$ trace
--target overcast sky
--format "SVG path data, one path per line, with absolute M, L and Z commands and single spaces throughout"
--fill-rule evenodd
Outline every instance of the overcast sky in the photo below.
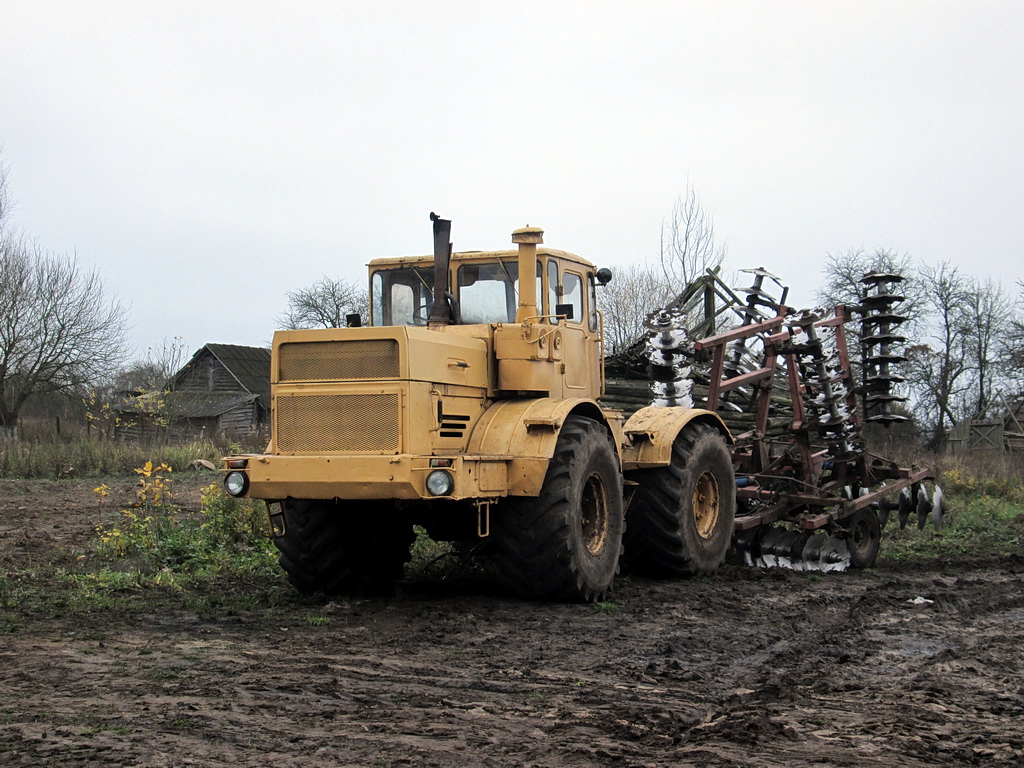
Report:
M 578 253 L 603 266 L 655 259 L 661 224 L 689 181 L 712 214 L 732 268 L 764 265 L 792 284 L 791 304 L 811 305 L 825 255 L 855 249 L 891 248 L 929 262 L 948 260 L 1012 289 L 1024 264 L 1024 2 L 859 1 L 855 2 L 600 2 L 386 2 L 63 2 L 0 0 L 0 161 L 8 167 L 14 224 L 52 252 L 76 252 L 130 308 L 137 350 L 180 335 L 191 352 L 206 342 L 264 344 L 286 305 L 285 294 L 325 275 L 363 282 L 368 259 L 431 251 L 430 210 L 452 219 L 455 249 L 509 248 L 511 230 L 527 224 L 544 227 L 546 244 Z

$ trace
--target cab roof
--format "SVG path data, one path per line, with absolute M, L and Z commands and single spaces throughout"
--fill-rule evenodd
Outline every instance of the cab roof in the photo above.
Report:
M 500 259 L 513 261 L 517 259 L 519 251 L 514 249 L 495 251 L 470 251 L 454 252 L 451 256 L 452 262 L 464 261 L 483 262 L 492 262 Z M 407 266 L 408 265 L 423 266 L 432 266 L 434 259 L 432 255 L 417 256 L 391 257 L 372 259 L 367 266 L 371 268 Z M 575 254 L 561 250 L 542 247 L 537 247 L 537 256 L 549 256 L 573 263 L 589 269 L 594 269 L 595 265 L 583 258 Z

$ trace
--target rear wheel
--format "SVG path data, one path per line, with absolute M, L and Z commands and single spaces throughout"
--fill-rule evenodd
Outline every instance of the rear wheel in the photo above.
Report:
M 414 537 L 411 526 L 399 518 L 392 504 L 385 502 L 370 503 L 315 500 L 295 500 L 284 505 L 285 534 L 274 541 L 280 553 L 279 562 L 293 586 L 305 593 L 321 592 L 330 595 L 352 592 L 390 593 L 396 580 L 402 577 L 404 563 L 409 560 L 409 549 Z M 359 504 L 358 513 L 343 509 L 344 504 Z
M 656 578 L 669 578 L 710 573 L 723 562 L 731 541 L 736 507 L 734 472 L 729 451 L 721 435 L 709 426 L 697 422 L 686 426 L 676 441 L 669 466 L 635 473 L 631 478 L 639 484 L 629 512 L 629 525 L 625 538 L 624 561 L 633 573 Z
M 622 478 L 616 453 L 609 434 L 601 424 L 582 417 L 569 416 L 564 423 L 545 477 L 540 495 L 536 498 L 509 498 L 496 510 L 491 520 L 495 560 L 505 584 L 518 593 L 549 600 L 600 600 L 608 593 L 617 572 L 623 532 Z

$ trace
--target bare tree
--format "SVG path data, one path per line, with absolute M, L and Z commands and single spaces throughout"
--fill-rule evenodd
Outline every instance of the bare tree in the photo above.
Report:
M 1024 378 L 1024 280 L 1019 280 L 1017 284 L 1019 295 L 1005 336 L 1000 345 L 1000 357 L 1004 369 L 1008 375 L 1016 377 L 1017 381 L 1015 394 L 1024 394 L 1024 387 L 1021 383 Z
M 6 225 L 6 220 L 10 212 L 10 204 L 7 183 L 7 168 L 0 162 L 0 237 L 4 236 L 7 230 Z M 1 151 L 3 146 L 0 146 Z
M 114 397 L 122 397 L 126 394 L 144 392 L 162 391 L 166 389 L 172 377 L 181 369 L 185 356 L 185 344 L 181 336 L 176 336 L 171 339 L 165 338 L 158 344 L 148 347 L 144 355 L 137 359 L 128 363 L 115 372 L 107 385 Z
M 897 286 L 904 300 L 893 307 L 896 313 L 907 318 L 907 322 L 899 326 L 898 334 L 913 340 L 919 336 L 924 304 L 922 281 L 917 278 L 917 269 L 909 255 L 886 249 L 880 248 L 871 253 L 858 249 L 827 255 L 824 265 L 824 284 L 816 292 L 816 298 L 823 307 L 829 310 L 838 305 L 856 307 L 860 305 L 865 286 L 861 281 L 867 274 L 878 272 L 901 275 L 906 279 Z M 860 380 L 863 355 L 861 322 L 852 322 L 845 327 L 854 379 Z M 894 364 L 891 370 L 904 379 L 908 372 L 906 365 Z M 894 392 L 906 395 L 906 387 L 896 386 Z
M 1000 284 L 989 279 L 982 281 L 975 279 L 969 282 L 964 310 L 966 325 L 966 350 L 972 363 L 970 378 L 973 404 L 968 406 L 970 417 L 977 419 L 988 417 L 1000 381 L 1004 374 L 1004 367 L 998 353 L 1000 343 L 1011 333 L 1013 316 L 1013 301 Z
M 287 292 L 288 308 L 286 312 L 278 321 L 282 328 L 291 329 L 316 328 L 337 328 L 346 326 L 346 315 L 357 313 L 365 317 L 368 311 L 368 295 L 366 289 L 343 279 L 333 280 L 323 275 L 310 287 Z
M 716 244 L 712 214 L 703 207 L 699 195 L 693 187 L 687 184 L 686 193 L 675 202 L 670 220 L 662 223 L 660 242 L 660 264 L 666 281 L 676 293 L 681 292 L 688 284 L 711 268 L 718 266 L 725 260 L 725 249 Z
M 923 266 L 919 273 L 924 289 L 925 308 L 928 315 L 929 343 L 914 345 L 908 349 L 912 374 L 911 379 L 916 408 L 922 420 L 932 430 L 931 445 L 936 448 L 942 442 L 949 427 L 965 415 L 965 403 L 971 388 L 969 373 L 973 362 L 969 353 L 970 319 L 966 310 L 971 287 L 969 279 L 946 261 L 936 266 Z
M 823 269 L 825 277 L 824 285 L 816 291 L 816 297 L 822 305 L 829 308 L 841 304 L 852 306 L 859 305 L 864 286 L 860 281 L 866 275 L 873 272 L 884 272 L 902 275 L 908 281 L 899 285 L 906 298 L 899 308 L 899 312 L 914 321 L 920 313 L 922 301 L 920 281 L 914 280 L 917 270 L 909 254 L 900 254 L 895 251 L 880 248 L 870 254 L 862 249 L 850 250 L 844 253 L 828 254 Z
M 107 299 L 103 284 L 96 270 L 84 271 L 75 257 L 49 254 L 34 243 L 6 233 L 0 240 L 0 433 L 12 436 L 21 409 L 29 398 L 36 394 L 77 392 L 118 366 L 125 358 L 126 311 L 117 299 Z
M 604 329 L 608 355 L 622 351 L 644 335 L 644 320 L 648 314 L 665 305 L 671 298 L 672 292 L 659 272 L 645 266 L 631 265 L 615 269 L 613 279 L 601 289 L 599 299 L 604 318 Z

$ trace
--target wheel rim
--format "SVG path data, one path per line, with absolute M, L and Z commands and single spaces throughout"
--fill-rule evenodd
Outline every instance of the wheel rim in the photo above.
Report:
M 857 556 L 865 556 L 870 550 L 872 546 L 872 535 L 871 528 L 868 522 L 860 515 L 854 522 L 850 530 L 850 548 Z
M 720 514 L 721 498 L 717 477 L 711 472 L 704 472 L 697 480 L 693 491 L 692 506 L 696 532 L 703 539 L 710 539 L 714 534 Z
M 581 501 L 581 509 L 580 522 L 584 545 L 591 555 L 597 555 L 604 549 L 609 535 L 608 507 L 604 486 L 599 476 L 595 474 L 588 478 L 584 486 Z

